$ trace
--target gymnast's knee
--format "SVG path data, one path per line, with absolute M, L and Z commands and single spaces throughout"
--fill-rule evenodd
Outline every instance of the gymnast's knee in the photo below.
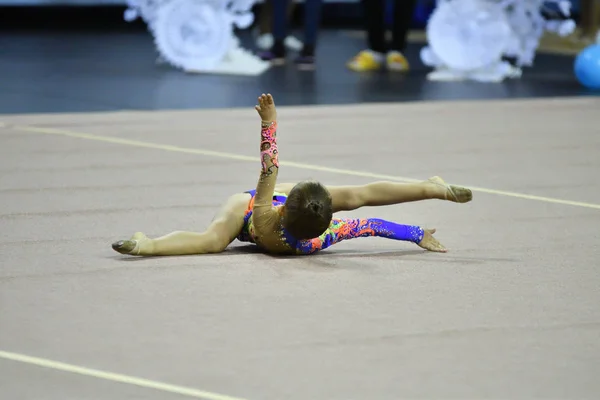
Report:
M 203 235 L 202 247 L 204 247 L 205 251 L 212 253 L 218 253 L 224 251 L 227 247 L 237 235 L 237 232 L 232 232 L 232 228 L 226 220 L 216 220 L 211 225 L 207 231 Z
M 203 253 L 219 253 L 225 250 L 231 241 L 225 236 L 222 233 L 211 231 L 205 233 L 202 241 L 198 243 L 199 251 Z

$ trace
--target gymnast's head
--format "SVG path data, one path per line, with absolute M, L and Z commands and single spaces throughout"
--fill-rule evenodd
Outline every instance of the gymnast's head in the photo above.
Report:
M 331 195 L 324 185 L 315 181 L 304 181 L 295 185 L 289 193 L 283 209 L 282 221 L 284 229 L 297 239 L 302 240 L 316 238 L 326 231 L 330 224 L 333 216 Z

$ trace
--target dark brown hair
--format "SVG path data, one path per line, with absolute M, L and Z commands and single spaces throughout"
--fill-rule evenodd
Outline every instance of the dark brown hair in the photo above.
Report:
M 322 234 L 329 226 L 331 222 L 333 214 L 332 209 L 332 199 L 330 193 L 321 183 L 314 181 L 304 181 L 295 185 L 289 193 L 285 204 L 283 216 L 283 226 L 291 235 L 300 240 L 316 238 Z

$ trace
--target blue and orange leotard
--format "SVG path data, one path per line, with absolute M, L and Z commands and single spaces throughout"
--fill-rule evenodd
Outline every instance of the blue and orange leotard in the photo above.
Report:
M 255 238 L 254 231 L 254 227 L 252 219 L 254 202 L 256 194 L 256 190 L 252 189 L 254 190 L 249 190 L 243 193 L 248 193 L 252 196 L 245 211 L 244 224 L 240 233 L 237 238 L 240 241 L 245 242 L 256 243 Z M 272 202 L 273 206 L 279 206 L 284 204 L 288 197 L 283 193 L 274 192 Z
M 381 219 L 371 218 L 360 219 L 340 218 L 333 218 L 328 229 L 321 236 L 308 240 L 297 240 L 281 226 L 279 233 L 285 243 L 289 246 L 293 253 L 300 255 L 305 254 L 312 254 L 345 240 L 362 237 L 382 237 L 390 239 L 419 243 L 423 239 L 424 231 L 420 226 L 403 225 Z M 256 190 L 247 191 L 251 196 L 245 216 L 243 228 L 237 238 L 239 241 L 255 243 L 252 218 L 254 201 Z M 286 194 L 274 192 L 272 206 L 282 206 L 287 199 Z

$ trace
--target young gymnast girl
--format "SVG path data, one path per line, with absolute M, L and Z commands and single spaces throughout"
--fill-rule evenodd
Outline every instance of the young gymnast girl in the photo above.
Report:
M 326 186 L 314 181 L 306 181 L 295 184 L 276 184 L 279 167 L 279 155 L 277 143 L 277 114 L 272 96 L 263 94 L 258 99 L 259 104 L 255 107 L 261 119 L 261 139 L 260 144 L 261 170 L 256 189 L 231 196 L 206 230 L 201 233 L 177 231 L 153 240 L 140 232 L 136 233 L 128 240 L 117 241 L 111 245 L 114 250 L 123 254 L 146 256 L 191 255 L 223 252 L 233 240 L 254 243 L 267 253 L 283 255 L 295 255 L 312 254 L 345 240 L 362 237 L 380 237 L 402 241 L 412 242 L 429 251 L 446 252 L 446 248 L 433 237 L 434 229 L 425 229 L 419 226 L 404 225 L 376 218 L 333 218 L 333 214 L 340 211 L 348 211 L 367 206 L 382 206 L 431 199 L 447 200 L 458 203 L 465 203 L 472 200 L 472 191 L 466 188 L 447 184 L 438 176 L 419 183 L 376 182 L 360 186 Z

